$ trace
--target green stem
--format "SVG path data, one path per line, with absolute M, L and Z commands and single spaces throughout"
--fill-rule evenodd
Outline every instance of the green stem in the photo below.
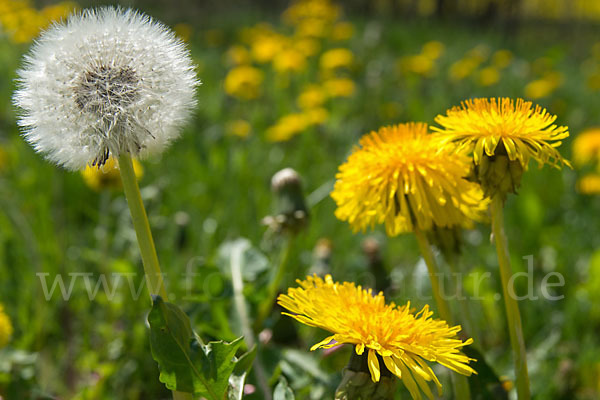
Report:
M 162 275 L 146 212 L 141 197 L 139 188 L 133 167 L 132 158 L 125 153 L 120 155 L 118 159 L 120 172 L 124 189 L 137 238 L 143 263 L 146 281 L 151 295 L 160 295 L 166 302 L 168 298 L 165 287 L 163 283 Z M 193 400 L 193 394 L 184 392 L 173 391 L 173 400 Z
M 123 153 L 118 157 L 120 172 L 123 184 L 124 191 L 126 196 L 141 254 L 146 280 L 151 295 L 160 295 L 165 301 L 169 300 L 164 286 L 159 263 L 146 212 L 141 197 L 131 158 L 129 154 Z
M 271 282 L 268 288 L 267 296 L 264 301 L 260 304 L 258 317 L 256 319 L 254 325 L 255 331 L 259 331 L 271 311 L 281 283 L 285 274 L 293 242 L 293 237 L 290 237 L 282 252 L 276 276 Z
M 415 225 L 414 232 L 418 242 L 419 247 L 428 269 L 432 290 L 436 303 L 440 317 L 450 325 L 454 325 L 454 320 L 450 311 L 448 304 L 443 297 L 441 292 L 439 279 L 440 275 L 430 244 L 425 234 Z M 452 378 L 455 397 L 456 399 L 467 400 L 471 400 L 469 385 L 466 377 L 458 374 L 452 374 Z
M 242 256 L 240 247 L 236 247 L 231 254 L 231 265 L 232 281 L 234 293 L 234 302 L 241 324 L 242 332 L 248 348 L 252 348 L 257 343 L 250 323 L 250 319 L 248 315 L 245 299 L 243 292 L 244 286 L 242 274 Z M 264 398 L 266 400 L 272 400 L 272 397 L 266 373 L 259 354 L 257 354 L 254 363 L 253 369 Z
M 453 318 L 447 303 L 441 295 L 439 278 L 441 275 L 439 272 L 437 265 L 428 240 L 424 233 L 415 226 L 414 232 L 417 239 L 419 248 L 427 266 L 430 278 L 433 293 L 440 317 L 451 325 L 453 322 Z
M 460 263 L 458 255 L 447 258 L 448 264 L 450 268 L 450 272 L 457 278 L 456 282 L 457 282 L 456 292 L 458 297 L 457 301 L 460 307 L 461 318 L 458 319 L 462 324 L 464 328 L 463 331 L 476 342 L 478 342 L 479 332 L 476 332 L 476 326 L 473 320 L 468 298 L 464 296 L 462 273 L 462 268 L 458 267 Z
M 492 228 L 497 251 L 503 291 L 511 344 L 514 358 L 517 394 L 519 400 L 528 400 L 531 398 L 529 386 L 529 381 L 527 365 L 527 357 L 520 313 L 516 299 L 509 291 L 508 285 L 512 272 L 509 259 L 508 246 L 504 228 L 503 207 L 503 201 L 501 197 L 497 195 L 493 199 L 491 206 L 492 216 Z

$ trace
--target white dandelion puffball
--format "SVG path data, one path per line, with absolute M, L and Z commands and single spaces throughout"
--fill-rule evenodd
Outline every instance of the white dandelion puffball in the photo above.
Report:
M 14 104 L 21 110 L 19 124 L 24 130 L 23 137 L 39 152 L 52 161 L 71 170 L 83 169 L 87 165 L 102 166 L 111 155 L 117 157 L 125 152 L 137 157 L 160 152 L 176 137 L 184 124 L 188 121 L 195 106 L 195 89 L 199 85 L 189 52 L 184 45 L 167 27 L 145 15 L 132 10 L 109 8 L 87 10 L 69 17 L 66 23 L 56 24 L 43 33 L 26 56 L 23 68 L 18 71 L 18 88 L 13 97 Z

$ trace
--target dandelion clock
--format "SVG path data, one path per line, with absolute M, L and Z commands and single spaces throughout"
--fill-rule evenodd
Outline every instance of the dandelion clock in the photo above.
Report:
M 165 26 L 145 15 L 134 11 L 111 8 L 103 8 L 72 15 L 65 23 L 56 24 L 43 33 L 26 57 L 23 68 L 18 71 L 18 87 L 13 100 L 22 113 L 18 124 L 24 129 L 24 137 L 35 149 L 57 164 L 71 170 L 81 170 L 87 165 L 101 166 L 112 156 L 117 158 L 124 153 L 136 157 L 159 152 L 178 136 L 180 129 L 188 120 L 195 105 L 195 89 L 198 83 L 189 53 L 182 42 Z

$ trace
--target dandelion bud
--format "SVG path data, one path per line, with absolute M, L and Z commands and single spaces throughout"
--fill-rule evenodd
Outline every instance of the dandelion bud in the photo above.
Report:
M 297 232 L 304 227 L 307 223 L 309 215 L 305 202 L 302 187 L 301 179 L 298 173 L 294 170 L 290 168 L 285 168 L 274 175 L 271 182 L 272 191 L 276 194 L 275 215 L 264 219 L 275 231 L 280 231 L 285 230 L 293 232 Z
M 26 57 L 23 68 L 18 71 L 18 88 L 13 97 L 14 104 L 22 110 L 19 124 L 24 130 L 23 137 L 39 152 L 51 161 L 72 170 L 81 170 L 88 165 L 103 166 L 111 156 L 116 158 L 125 153 L 137 157 L 160 152 L 179 134 L 180 129 L 188 120 L 195 105 L 195 88 L 198 84 L 189 53 L 182 42 L 165 26 L 145 15 L 131 10 L 124 10 L 107 7 L 96 10 L 88 10 L 73 15 L 64 23 L 54 25 L 42 34 Z

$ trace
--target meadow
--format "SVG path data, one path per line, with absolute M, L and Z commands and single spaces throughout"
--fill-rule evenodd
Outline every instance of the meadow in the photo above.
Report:
M 261 317 L 275 281 L 278 294 L 313 272 L 383 291 L 388 302 L 436 309 L 425 265 L 413 235 L 387 236 L 382 226 L 356 233 L 335 215 L 336 204 L 330 196 L 338 169 L 363 135 L 384 126 L 417 120 L 436 126 L 434 118 L 467 99 L 483 97 L 524 98 L 547 109 L 571 134 L 557 150 L 574 165 L 560 169 L 530 163 L 517 194 L 509 194 L 505 207 L 506 227 L 513 271 L 524 273 L 514 280 L 523 326 L 533 399 L 600 399 L 600 201 L 600 168 L 590 155 L 593 141 L 574 146 L 578 136 L 600 125 L 600 25 L 593 20 L 530 18 L 510 22 L 414 15 L 394 17 L 381 13 L 364 14 L 341 3 L 312 0 L 320 7 L 308 7 L 310 0 L 268 7 L 216 8 L 211 15 L 177 13 L 163 5 L 134 6 L 169 25 L 188 46 L 201 84 L 196 90 L 197 108 L 180 137 L 162 155 L 140 160 L 139 184 L 169 292 L 168 299 L 181 307 L 204 342 L 247 337 L 248 317 L 259 348 L 260 377 L 254 364 L 247 376 L 244 399 L 267 399 L 260 381 L 276 392 L 275 399 L 332 399 L 352 350 L 350 345 L 334 350 L 308 350 L 327 335 L 321 330 L 299 324 L 275 304 Z M 12 98 L 21 61 L 39 30 L 79 5 L 67 3 L 11 9 L 18 2 L 0 0 L 0 305 L 0 399 L 160 399 L 172 396 L 159 379 L 159 370 L 150 353 L 147 317 L 151 306 L 144 283 L 140 253 L 117 172 L 102 175 L 96 168 L 82 173 L 57 168 L 34 151 L 21 137 Z M 473 399 L 515 399 L 513 364 L 496 255 L 488 219 L 461 233 L 459 271 L 452 275 L 441 251 L 436 252 L 448 294 L 461 285 L 468 300 L 451 304 L 459 321 L 469 313 L 468 334 L 475 341 L 467 350 L 477 374 L 469 378 Z M 277 216 L 287 205 L 271 188 L 272 176 L 287 167 L 300 174 L 308 220 L 286 230 L 267 216 Z M 444 387 L 443 398 L 454 398 L 449 370 L 434 368 Z M 410 399 L 409 391 L 399 383 L 395 399 Z M 238 354 L 250 348 L 246 339 Z

